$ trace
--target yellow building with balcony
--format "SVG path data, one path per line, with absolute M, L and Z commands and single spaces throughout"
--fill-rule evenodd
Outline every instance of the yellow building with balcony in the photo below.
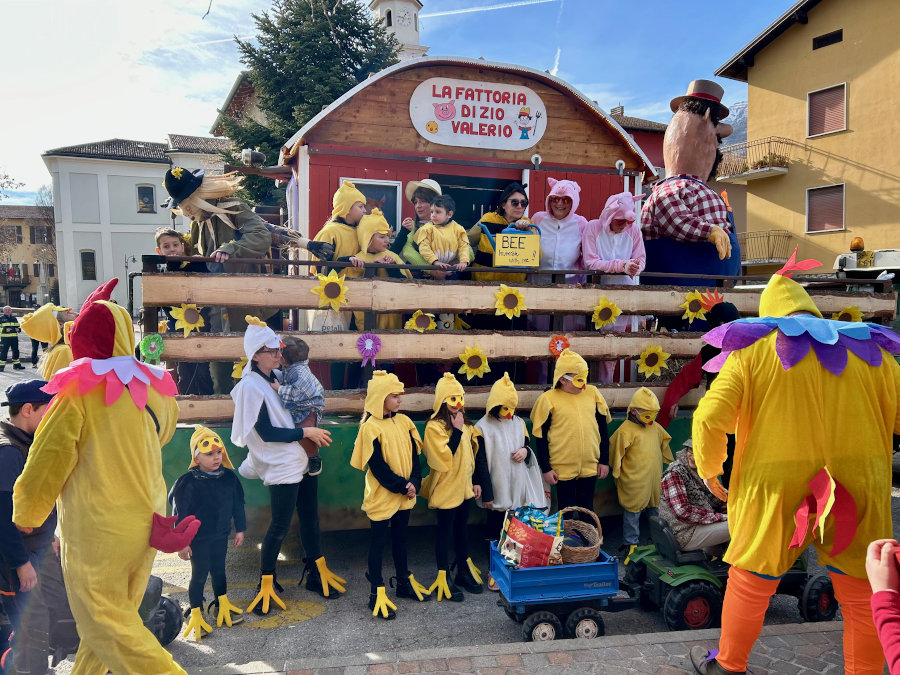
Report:
M 900 126 L 900 2 L 896 0 L 867 0 L 859 4 L 842 0 L 801 0 L 716 71 L 715 75 L 748 83 L 748 142 L 723 148 L 725 157 L 718 171 L 718 181 L 746 185 L 747 235 L 742 243 L 744 264 L 751 273 L 774 271 L 798 244 L 801 258 L 816 258 L 824 264 L 815 271 L 830 271 L 838 254 L 848 252 L 853 237 L 863 237 L 867 249 L 900 248 L 900 170 L 898 163 L 897 130 Z

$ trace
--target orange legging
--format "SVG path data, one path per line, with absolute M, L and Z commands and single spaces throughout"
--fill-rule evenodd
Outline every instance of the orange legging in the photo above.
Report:
M 767 579 L 731 566 L 723 605 L 722 626 L 717 663 L 729 671 L 744 672 L 753 646 L 761 631 L 769 601 L 779 583 L 779 579 Z M 846 675 L 882 675 L 884 662 L 883 655 L 874 625 L 870 604 L 871 591 L 868 581 L 842 574 L 829 572 L 844 619 L 843 643 Z

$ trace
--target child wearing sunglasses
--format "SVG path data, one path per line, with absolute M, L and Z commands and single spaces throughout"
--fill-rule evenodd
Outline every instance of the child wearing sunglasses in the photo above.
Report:
M 428 500 L 429 509 L 436 509 L 437 521 L 436 544 L 437 579 L 428 591 L 437 593 L 437 601 L 448 599 L 456 603 L 465 600 L 460 586 L 468 592 L 478 594 L 483 592 L 480 574 L 468 554 L 467 523 L 470 505 L 473 499 L 482 497 L 482 486 L 490 486 L 487 464 L 479 450 L 479 438 L 481 434 L 464 414 L 464 389 L 452 373 L 445 373 L 436 386 L 432 417 L 425 426 L 424 448 L 430 471 L 422 483 L 421 495 Z M 451 539 L 454 547 L 456 572 L 455 583 L 449 579 L 449 552 Z

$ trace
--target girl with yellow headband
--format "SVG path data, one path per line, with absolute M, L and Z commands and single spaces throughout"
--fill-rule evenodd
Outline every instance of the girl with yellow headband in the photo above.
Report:
M 425 428 L 424 448 L 431 472 L 423 481 L 421 493 L 428 501 L 429 509 L 436 509 L 437 519 L 436 545 L 437 579 L 428 591 L 437 591 L 437 600 L 448 599 L 454 602 L 463 602 L 464 596 L 458 586 L 471 593 L 482 593 L 483 589 L 479 571 L 475 566 L 468 554 L 467 523 L 471 500 L 482 496 L 482 486 L 491 486 L 485 462 L 479 462 L 482 466 L 477 479 L 473 480 L 478 452 L 480 432 L 467 419 L 464 412 L 464 389 L 452 373 L 445 373 L 436 386 L 432 416 Z M 448 577 L 451 539 L 454 547 L 457 571 L 454 584 Z

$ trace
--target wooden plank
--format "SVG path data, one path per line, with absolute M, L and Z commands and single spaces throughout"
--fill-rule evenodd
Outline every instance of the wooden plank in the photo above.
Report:
M 183 424 L 216 421 L 231 421 L 234 414 L 234 402 L 229 396 L 208 397 L 190 396 L 178 396 L 179 414 L 178 422 Z M 362 414 L 365 397 L 365 390 L 344 390 L 340 391 L 325 391 L 325 414 Z M 434 396 L 433 389 L 423 388 L 408 388 L 403 397 L 402 408 L 403 413 L 424 413 L 432 410 Z M 597 385 L 612 410 L 624 410 L 638 387 L 648 385 L 640 383 L 617 385 Z M 464 385 L 466 389 L 466 406 L 470 416 L 480 416 L 487 402 L 490 387 L 482 386 L 471 387 Z M 527 416 L 537 398 L 547 388 L 538 386 L 522 386 L 517 388 L 519 395 L 518 411 L 521 416 Z M 687 410 L 695 407 L 703 393 L 703 388 L 696 388 L 679 401 L 679 408 Z M 661 401 L 667 387 L 650 385 L 651 389 Z
M 304 276 L 234 275 L 187 274 L 172 272 L 161 274 L 145 274 L 142 278 L 143 301 L 147 307 L 179 305 L 188 302 L 206 306 L 273 307 L 316 309 L 319 297 L 310 291 L 319 284 L 317 278 Z M 412 312 L 417 309 L 437 313 L 494 313 L 495 294 L 499 289 L 499 283 L 427 281 L 423 280 L 405 281 L 379 279 L 347 279 L 347 309 L 383 313 Z M 541 285 L 510 284 L 524 295 L 527 313 L 581 314 L 590 315 L 603 295 L 613 302 L 626 314 L 649 315 L 682 315 L 685 294 L 694 289 L 687 287 L 659 286 Z M 866 294 L 809 289 L 818 308 L 827 316 L 848 306 L 858 306 L 865 316 L 893 319 L 896 311 L 896 294 Z M 743 316 L 755 316 L 758 311 L 760 290 L 735 288 L 723 292 L 727 301 L 732 302 Z M 696 288 L 705 290 L 706 286 L 699 284 Z
M 420 334 L 414 331 L 377 331 L 383 344 L 376 360 L 385 362 L 428 361 L 459 362 L 458 357 L 466 348 L 477 345 L 491 360 L 531 360 L 550 359 L 549 344 L 553 332 L 514 332 L 502 333 L 486 331 L 430 331 Z M 702 345 L 699 333 L 627 333 L 573 332 L 566 334 L 572 349 L 588 359 L 614 359 L 636 357 L 649 345 L 657 345 L 674 356 L 692 358 L 699 352 Z M 236 361 L 243 356 L 243 334 L 193 334 L 186 338 L 172 334 L 164 335 L 165 359 L 175 361 Z M 284 332 L 304 339 L 309 345 L 311 361 L 356 361 L 362 359 L 356 347 L 360 332 L 313 333 L 303 332 Z

